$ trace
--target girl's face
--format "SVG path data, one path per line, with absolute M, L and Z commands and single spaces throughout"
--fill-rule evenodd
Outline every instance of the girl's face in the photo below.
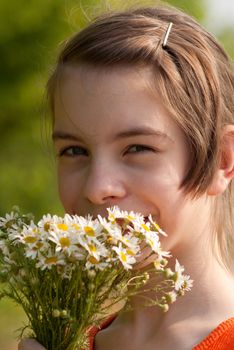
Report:
M 136 70 L 132 68 L 98 69 L 83 66 L 65 68 L 60 85 L 55 95 L 55 121 L 53 137 L 58 158 L 58 177 L 60 197 L 66 213 L 84 215 L 88 213 L 95 215 L 100 214 L 106 216 L 106 208 L 117 205 L 124 210 L 134 210 L 147 216 L 151 213 L 156 220 L 168 234 L 172 233 L 174 238 L 194 228 L 195 232 L 199 215 L 202 210 L 201 201 L 205 206 L 205 200 L 190 200 L 179 187 L 188 170 L 189 164 L 189 148 L 184 134 L 170 116 L 159 97 L 149 89 L 149 85 L 152 79 L 150 71 L 144 68 Z

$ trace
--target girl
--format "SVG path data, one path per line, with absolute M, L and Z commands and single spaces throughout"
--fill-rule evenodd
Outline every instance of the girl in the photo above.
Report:
M 147 215 L 151 214 L 169 236 L 162 241 L 163 249 L 168 250 L 184 265 L 194 282 L 193 290 L 172 305 L 168 313 L 161 313 L 158 308 L 141 309 L 119 315 L 90 339 L 90 349 L 101 350 L 139 350 L 143 348 L 147 350 L 234 349 L 234 317 L 233 238 L 231 207 L 231 183 L 234 173 L 234 72 L 228 57 L 212 36 L 187 15 L 169 7 L 151 7 L 110 14 L 100 17 L 66 43 L 59 57 L 57 65 L 48 83 L 48 93 L 53 119 L 53 139 L 58 157 L 58 176 L 60 197 L 66 213 L 84 215 L 88 213 L 106 215 L 106 208 L 115 205 L 124 210 L 133 210 Z M 22 341 L 18 349 L 40 350 L 45 349 L 33 340 Z M 132 299 L 133 305 L 138 303 L 137 297 Z M 143 268 L 143 264 L 139 263 L 138 268 Z

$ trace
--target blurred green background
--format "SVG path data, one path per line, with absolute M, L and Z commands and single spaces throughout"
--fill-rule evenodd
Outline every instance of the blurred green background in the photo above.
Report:
M 100 11 L 104 4 L 119 7 L 120 1 L 70 0 L 1 0 L 0 5 L 0 111 L 0 140 L 1 144 L 0 161 L 0 217 L 11 210 L 12 206 L 17 204 L 25 212 L 33 212 L 38 219 L 42 214 L 47 212 L 61 214 L 62 210 L 57 195 L 56 172 L 56 166 L 50 141 L 50 133 L 48 123 L 44 122 L 48 117 L 44 94 L 46 81 L 55 59 L 60 43 L 67 37 L 86 24 L 89 17 Z M 14 330 L 20 327 L 25 319 L 20 309 L 7 300 L 0 301 L 0 350 L 17 350 Z M 208 0 L 170 0 L 169 3 L 182 9 L 194 16 L 212 31 L 216 32 L 211 7 L 215 3 Z M 227 26 L 220 25 L 216 33 L 231 56 L 234 57 L 234 48 L 233 41 L 234 27 L 227 22 Z M 144 0 L 136 3 L 145 4 Z M 225 7 L 225 1 L 221 2 Z

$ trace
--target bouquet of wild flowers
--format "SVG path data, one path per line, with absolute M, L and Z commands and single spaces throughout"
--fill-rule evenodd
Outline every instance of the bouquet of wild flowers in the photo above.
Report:
M 20 215 L 18 211 L 7 214 L 5 218 L 0 218 L 0 280 L 4 285 L 1 296 L 7 296 L 23 307 L 28 319 L 28 325 L 22 329 L 21 337 L 27 327 L 31 331 L 26 335 L 35 338 L 49 350 L 71 350 L 88 348 L 88 331 L 90 327 L 100 325 L 110 312 L 113 306 L 123 301 L 125 309 L 129 307 L 131 296 L 138 295 L 143 297 L 145 292 L 150 290 L 155 292 L 155 297 L 146 301 L 145 306 L 157 305 L 167 311 L 169 304 L 191 287 L 192 283 L 188 276 L 183 275 L 183 267 L 176 261 L 175 272 L 166 267 L 169 253 L 162 251 L 159 238 L 163 232 L 150 216 L 146 219 L 140 214 L 124 212 L 116 208 L 108 209 L 108 219 L 98 216 L 97 218 L 66 215 L 62 218 L 57 216 L 45 215 L 36 225 L 30 215 Z M 142 241 L 151 248 L 151 254 L 155 257 L 154 262 L 148 270 L 132 268 L 141 252 Z M 146 287 L 150 276 L 157 276 L 157 285 Z

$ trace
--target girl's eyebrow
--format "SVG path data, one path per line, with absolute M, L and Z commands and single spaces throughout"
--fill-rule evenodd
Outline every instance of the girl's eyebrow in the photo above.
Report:
M 66 132 L 60 131 L 54 131 L 52 134 L 52 140 L 55 141 L 60 139 L 63 140 L 80 141 L 82 140 L 77 136 Z
M 112 139 L 115 141 L 115 140 L 132 137 L 137 136 L 152 136 L 159 137 L 163 139 L 166 139 L 171 142 L 174 142 L 167 134 L 159 130 L 156 130 L 152 128 L 147 126 L 148 127 L 143 126 L 145 127 L 136 127 L 132 129 L 120 131 L 120 132 L 114 135 Z M 82 141 L 82 139 L 78 136 L 67 132 L 59 131 L 54 131 L 52 134 L 52 138 L 54 141 L 60 139 L 65 140 L 78 141 Z
M 122 131 L 118 133 L 114 136 L 114 139 L 119 139 L 136 136 L 142 136 L 140 135 L 149 136 L 153 136 L 162 138 L 167 139 L 172 142 L 174 141 L 165 133 L 159 130 L 155 130 L 155 129 L 148 126 L 144 126 L 142 127 L 135 127 L 135 128 L 124 131 Z

